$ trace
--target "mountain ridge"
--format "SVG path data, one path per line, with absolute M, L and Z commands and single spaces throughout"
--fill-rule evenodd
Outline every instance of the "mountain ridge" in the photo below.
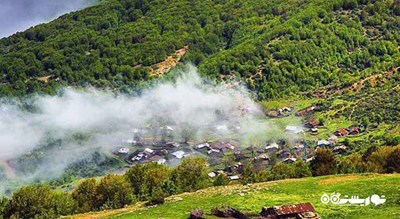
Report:
M 0 89 L 0 95 L 23 95 L 36 92 L 54 93 L 56 87 L 68 85 L 79 86 L 89 84 L 99 87 L 112 87 L 123 91 L 128 87 L 140 90 L 140 81 L 154 80 L 146 67 L 161 62 L 186 44 L 192 49 L 182 57 L 182 62 L 191 62 L 198 66 L 204 76 L 218 81 L 221 75 L 232 75 L 246 82 L 247 86 L 258 94 L 258 99 L 273 99 L 296 94 L 330 84 L 347 84 L 376 72 L 383 71 L 399 66 L 400 61 L 399 42 L 399 1 L 336 0 L 328 3 L 319 0 L 305 1 L 268 1 L 250 0 L 245 2 L 231 1 L 170 1 L 162 0 L 142 1 L 110 0 L 89 8 L 64 15 L 49 24 L 40 25 L 0 41 L 0 72 L 4 75 Z M 61 80 L 43 85 L 34 81 L 25 82 L 25 78 L 46 76 L 48 73 Z M 263 73 L 257 78 L 250 78 L 259 71 Z M 139 65 L 144 67 L 133 68 Z

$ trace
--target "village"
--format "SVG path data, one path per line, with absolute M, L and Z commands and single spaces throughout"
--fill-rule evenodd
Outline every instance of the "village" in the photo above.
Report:
M 355 136 L 365 132 L 365 128 L 361 126 L 352 126 L 345 128 L 341 128 L 332 133 L 325 139 L 321 139 L 317 136 L 320 129 L 325 129 L 324 125 L 317 121 L 306 121 L 302 126 L 291 125 L 287 125 L 283 131 L 287 136 L 291 136 L 291 142 L 284 138 L 273 141 L 267 141 L 262 145 L 244 145 L 232 137 L 228 139 L 223 137 L 217 138 L 201 142 L 175 140 L 176 132 L 181 131 L 179 126 L 166 125 L 155 129 L 160 136 L 154 137 L 155 128 L 135 128 L 131 130 L 131 139 L 121 141 L 121 144 L 111 150 L 113 154 L 126 162 L 126 169 L 132 165 L 150 162 L 172 166 L 178 165 L 182 159 L 192 156 L 202 156 L 207 158 L 209 166 L 212 171 L 208 173 L 209 177 L 213 178 L 221 174 L 227 177 L 232 181 L 239 180 L 246 165 L 250 165 L 258 170 L 267 169 L 280 162 L 289 164 L 301 160 L 308 163 L 314 159 L 314 152 L 322 147 L 328 147 L 336 154 L 345 154 L 350 153 L 349 148 L 340 139 L 346 136 Z M 236 126 L 218 125 L 209 131 L 222 131 L 235 130 L 241 128 Z M 293 114 L 294 110 L 288 106 L 278 110 L 277 116 L 287 116 Z M 306 113 L 315 110 L 315 106 L 305 109 Z M 295 114 L 305 113 L 300 111 Z

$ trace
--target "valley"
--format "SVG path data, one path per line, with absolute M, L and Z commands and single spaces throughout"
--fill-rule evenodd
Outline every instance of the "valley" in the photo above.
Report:
M 53 9 L 43 0 L 43 5 L 33 0 L 33 6 L 9 5 L 28 12 L 33 8 L 48 13 L 59 10 L 69 12 L 47 23 L 42 23 L 0 39 L 0 218 L 188 218 L 191 213 L 194 218 L 216 218 L 221 215 L 239 211 L 249 218 L 285 218 L 309 215 L 314 218 L 394 218 L 399 216 L 398 174 L 400 169 L 400 0 L 273 0 L 269 1 L 255 0 L 107 0 L 64 3 Z M 348 205 L 322 204 L 321 195 L 335 193 L 371 199 L 374 194 L 386 196 L 387 202 L 381 205 L 355 206 L 357 198 L 349 198 L 355 203 Z

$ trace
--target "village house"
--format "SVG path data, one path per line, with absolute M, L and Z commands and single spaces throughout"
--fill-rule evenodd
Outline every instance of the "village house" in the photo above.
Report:
M 317 143 L 317 147 L 322 147 L 331 146 L 332 145 L 331 142 L 330 142 L 326 140 L 318 140 Z
M 145 148 L 145 150 L 144 151 L 139 153 L 135 156 L 131 158 L 131 161 L 141 161 L 145 160 L 151 156 L 154 155 L 154 150 L 153 150 L 149 148 Z
M 178 159 L 182 159 L 184 157 L 185 153 L 184 151 L 178 150 L 180 151 L 173 152 L 172 155 L 176 157 Z
M 311 135 L 317 135 L 318 133 L 318 128 L 312 128 L 310 129 Z
M 149 148 L 144 148 L 146 149 L 142 152 L 145 154 L 149 156 L 153 154 L 154 152 L 154 150 Z
M 166 163 L 166 159 L 164 157 L 157 155 L 155 155 L 151 157 L 148 159 L 150 161 L 161 165 Z
M 346 153 L 347 149 L 348 148 L 344 145 L 339 145 L 341 146 L 337 146 L 333 148 L 333 152 L 337 154 L 341 154 Z
M 228 178 L 231 180 L 239 180 L 239 176 L 237 175 L 233 175 L 235 176 L 229 176 Z
M 302 151 L 304 148 L 304 144 L 295 144 L 297 145 L 293 146 L 293 149 L 298 151 Z
M 294 163 L 297 159 L 295 158 L 287 158 L 285 159 L 281 162 L 288 164 Z
M 223 152 L 229 151 L 230 150 L 234 150 L 235 148 L 235 146 L 228 142 L 215 142 L 210 145 L 210 148 L 213 149 L 219 150 Z
M 264 153 L 265 154 L 261 154 L 255 157 L 254 156 L 254 160 L 260 160 L 269 161 L 270 159 L 269 155 Z
M 195 149 L 201 149 L 205 148 L 206 149 L 210 149 L 210 144 L 208 143 L 203 143 L 198 145 L 197 146 L 196 144 Z
M 169 150 L 163 149 L 159 150 L 155 150 L 154 152 L 154 155 L 164 156 L 170 153 L 167 151 Z
M 254 167 L 264 168 L 268 165 L 270 161 L 270 156 L 269 158 L 268 154 L 261 154 L 253 158 Z
M 338 137 L 335 135 L 331 135 L 327 140 L 332 143 L 336 143 L 338 141 Z
M 285 131 L 285 132 L 289 132 L 295 134 L 304 134 L 304 131 L 300 128 L 296 126 L 286 126 Z
M 222 157 L 224 155 L 222 151 L 218 149 L 211 149 L 207 152 L 210 157 Z
M 308 163 L 314 160 L 316 158 L 314 157 L 309 157 L 311 158 L 307 158 L 306 161 Z
M 269 219 L 306 219 L 304 218 L 311 219 L 320 219 L 319 215 L 315 212 L 315 210 L 311 204 L 312 203 L 302 203 L 298 204 L 290 205 L 275 206 L 267 208 L 265 207 L 262 208 L 261 215 L 262 216 Z
M 210 178 L 213 178 L 217 176 L 217 173 L 213 172 L 209 172 L 208 175 Z
M 349 134 L 352 135 L 357 135 L 361 133 L 361 128 L 359 127 L 350 127 L 349 130 Z
M 124 147 L 122 147 L 118 149 L 118 154 L 128 154 L 130 150 L 131 149 Z
M 290 107 L 285 107 L 278 109 L 278 114 L 282 116 L 284 116 L 289 114 L 294 110 Z
M 277 154 L 278 158 L 283 159 L 289 158 L 291 155 L 291 153 L 287 150 L 281 150 L 277 152 Z
M 268 144 L 265 149 L 266 152 L 271 152 L 275 150 L 278 150 L 279 149 L 279 145 L 277 143 L 273 142 L 273 143 Z
M 335 135 L 339 137 L 347 135 L 347 130 L 343 128 L 340 129 L 334 132 L 334 136 Z
M 177 142 L 173 141 L 171 142 L 167 142 L 165 145 L 165 147 L 170 148 L 177 148 L 181 145 Z
M 299 116 L 305 116 L 312 113 L 318 109 L 314 106 L 312 106 L 301 110 L 295 113 L 297 114 L 294 115 Z
M 309 121 L 311 122 L 307 122 L 305 125 L 305 127 L 310 129 L 315 128 L 317 128 L 319 126 L 319 122 L 315 121 Z

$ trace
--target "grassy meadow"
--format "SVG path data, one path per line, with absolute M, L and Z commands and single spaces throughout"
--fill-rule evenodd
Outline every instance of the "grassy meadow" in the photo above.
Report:
M 212 207 L 217 207 L 223 205 L 229 205 L 242 211 L 247 212 L 259 212 L 263 206 L 269 206 L 291 204 L 306 202 L 311 202 L 316 210 L 322 218 L 386 218 L 400 218 L 400 174 L 363 174 L 361 175 L 343 175 L 296 179 L 268 182 L 249 185 L 231 185 L 223 187 L 215 187 L 202 190 L 192 193 L 187 193 L 173 196 L 166 199 L 166 203 L 162 205 L 149 207 L 144 207 L 144 203 L 140 203 L 123 209 L 78 215 L 71 217 L 79 219 L 88 218 L 113 218 L 124 219 L 133 218 L 141 219 L 158 218 L 171 219 L 188 218 L 190 211 L 196 208 L 201 208 L 208 215 Z M 376 206 L 372 205 L 364 206 L 342 206 L 331 204 L 323 204 L 320 200 L 321 196 L 325 193 L 329 194 L 335 192 L 349 196 L 356 195 L 361 198 L 365 198 L 374 194 L 382 195 L 386 195 L 386 203 Z

